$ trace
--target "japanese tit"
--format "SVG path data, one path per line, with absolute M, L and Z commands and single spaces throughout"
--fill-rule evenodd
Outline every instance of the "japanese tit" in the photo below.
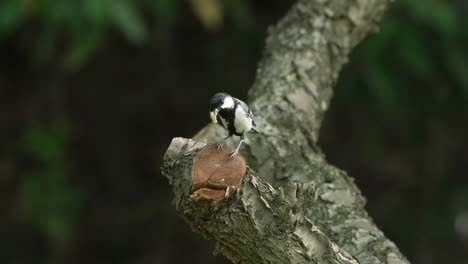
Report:
M 245 133 L 252 131 L 259 133 L 255 126 L 256 125 L 253 119 L 253 115 L 246 103 L 225 93 L 216 93 L 209 102 L 211 107 L 210 112 L 210 116 L 213 123 L 218 123 L 228 131 L 228 136 L 222 140 L 217 145 L 218 149 L 222 148 L 226 140 L 232 136 L 235 135 L 240 137 L 240 141 L 236 149 L 230 153 L 230 158 L 231 158 L 238 154 L 240 147 L 244 141 Z

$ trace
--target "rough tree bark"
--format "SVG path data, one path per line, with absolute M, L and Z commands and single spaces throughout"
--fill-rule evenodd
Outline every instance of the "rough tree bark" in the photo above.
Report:
M 332 98 L 332 88 L 336 81 L 340 70 L 345 63 L 351 50 L 368 33 L 377 30 L 377 24 L 391 0 L 299 0 L 278 24 L 270 29 L 263 58 L 258 67 L 256 80 L 249 92 L 249 104 L 256 115 L 256 122 L 265 135 L 250 135 L 241 151 L 249 167 L 241 186 L 213 208 L 193 208 L 190 198 L 192 160 L 206 142 L 213 143 L 224 137 L 226 132 L 216 126 L 210 125 L 201 130 L 192 140 L 175 138 L 166 153 L 163 173 L 174 187 L 176 205 L 192 228 L 207 238 L 216 240 L 216 250 L 237 263 L 409 263 L 398 249 L 375 225 L 364 209 L 365 200 L 351 178 L 344 172 L 327 163 L 317 143 L 321 122 Z M 228 142 L 231 146 L 236 143 Z

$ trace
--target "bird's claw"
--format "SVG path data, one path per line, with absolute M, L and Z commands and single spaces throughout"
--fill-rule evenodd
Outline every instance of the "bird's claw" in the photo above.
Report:
M 235 150 L 231 152 L 229 158 L 233 158 L 234 157 L 238 154 L 238 150 Z
M 222 149 L 224 145 L 224 141 L 222 141 L 217 144 L 217 148 L 218 150 Z

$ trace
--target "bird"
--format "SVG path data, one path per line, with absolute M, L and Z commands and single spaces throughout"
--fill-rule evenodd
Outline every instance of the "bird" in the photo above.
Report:
M 235 135 L 240 137 L 240 141 L 236 149 L 231 152 L 229 157 L 232 158 L 238 154 L 241 146 L 245 139 L 245 134 L 250 131 L 260 133 L 256 127 L 252 111 L 250 109 L 246 103 L 226 93 L 217 93 L 209 100 L 210 108 L 210 116 L 212 123 L 216 123 L 225 128 L 228 132 L 228 136 L 221 140 L 217 145 L 218 149 L 222 148 L 226 140 Z

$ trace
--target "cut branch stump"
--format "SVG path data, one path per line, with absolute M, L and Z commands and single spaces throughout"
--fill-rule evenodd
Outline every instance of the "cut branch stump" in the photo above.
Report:
M 230 191 L 237 188 L 241 183 L 246 171 L 246 163 L 243 157 L 239 154 L 231 158 L 229 156 L 232 150 L 232 149 L 225 144 L 220 150 L 215 143 L 204 147 L 194 159 L 192 169 L 192 191 L 191 198 L 194 203 L 194 206 L 210 206 L 215 204 L 227 196 L 228 196 Z

